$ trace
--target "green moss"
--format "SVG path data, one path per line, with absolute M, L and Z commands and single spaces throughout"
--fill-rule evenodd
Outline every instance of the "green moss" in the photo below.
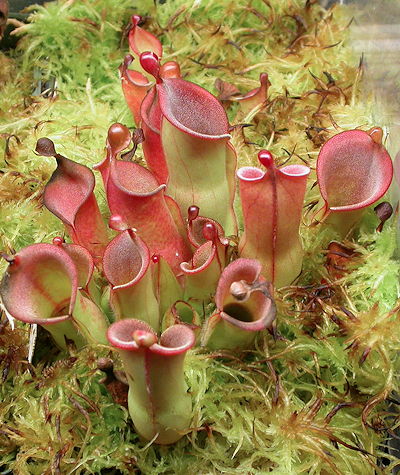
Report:
M 59 3 L 51 2 L 44 7 L 38 7 L 32 15 L 30 24 L 22 29 L 27 35 L 20 45 L 24 50 L 23 67 L 29 69 L 33 64 L 43 72 L 44 78 L 57 77 L 60 89 L 71 92 L 84 88 L 89 76 L 96 87 L 100 87 L 114 78 L 116 74 L 116 69 L 120 62 L 120 58 L 116 50 L 122 29 L 129 19 L 129 9 L 132 3 L 126 0 L 116 3 L 112 1 L 98 1 L 88 0 L 79 2 L 60 1 Z
M 305 250 L 304 269 L 296 285 L 281 290 L 277 296 L 279 340 L 264 335 L 256 349 L 239 359 L 229 354 L 210 354 L 197 350 L 190 353 L 185 370 L 194 405 L 192 430 L 173 447 L 157 447 L 138 440 L 126 410 L 115 402 L 101 383 L 95 358 L 108 353 L 105 348 L 89 348 L 52 365 L 40 358 L 32 367 L 26 364 L 28 333 L 22 325 L 14 332 L 5 324 L 0 331 L 0 363 L 4 380 L 0 388 L 0 467 L 18 474 L 67 473 L 141 473 L 152 474 L 270 473 L 281 474 L 374 473 L 385 435 L 381 425 L 391 424 L 384 402 L 398 386 L 399 325 L 397 311 L 399 263 L 393 259 L 395 241 L 393 225 L 387 222 L 382 233 L 377 233 L 375 215 L 370 211 L 349 243 L 357 255 L 340 278 L 333 278 L 325 264 L 327 244 L 338 236 L 322 226 L 311 225 L 313 210 L 306 215 L 302 231 Z M 55 166 L 54 160 L 34 155 L 36 139 L 48 135 L 55 143 L 59 152 L 78 162 L 91 165 L 103 159 L 106 130 L 113 121 L 134 124 L 121 94 L 117 68 L 128 48 L 120 35 L 133 12 L 148 16 L 146 27 L 161 37 L 165 50 L 164 60 L 178 59 L 185 76 L 216 94 L 215 78 L 234 83 L 243 93 L 257 86 L 260 72 L 268 72 L 271 83 L 269 104 L 254 117 L 244 117 L 236 105 L 227 110 L 231 123 L 251 122 L 244 137 L 236 131 L 232 137 L 241 165 L 254 164 L 259 147 L 268 147 L 280 162 L 307 162 L 314 168 L 320 144 L 339 130 L 380 125 L 380 118 L 368 97 L 361 100 L 358 63 L 347 41 L 348 12 L 342 8 L 327 12 L 305 0 L 236 1 L 230 0 L 192 2 L 173 0 L 160 4 L 145 0 L 137 10 L 130 1 L 90 0 L 75 2 L 58 0 L 36 10 L 13 58 L 0 57 L 3 86 L 0 110 L 0 144 L 5 153 L 0 157 L 1 247 L 7 252 L 35 242 L 48 241 L 62 230 L 60 224 L 41 204 L 41 193 Z M 57 78 L 58 97 L 32 96 L 38 77 L 47 78 Z M 311 176 L 306 205 L 319 198 Z M 107 213 L 104 194 L 100 185 L 96 190 L 102 210 Z M 344 406 L 331 417 L 325 418 L 339 403 Z M 370 347 L 370 353 L 362 363 L 362 354 Z

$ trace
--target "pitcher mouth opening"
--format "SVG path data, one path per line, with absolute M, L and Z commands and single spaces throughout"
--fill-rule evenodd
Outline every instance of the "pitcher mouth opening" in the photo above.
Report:
M 239 303 L 231 303 L 223 307 L 223 312 L 235 319 L 242 322 L 252 322 L 254 321 L 254 317 L 250 311 L 243 305 Z

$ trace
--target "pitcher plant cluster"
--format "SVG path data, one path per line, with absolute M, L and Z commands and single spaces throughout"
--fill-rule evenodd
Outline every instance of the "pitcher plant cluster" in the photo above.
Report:
M 224 107 L 212 94 L 197 85 L 182 78 L 179 65 L 173 61 L 162 63 L 162 46 L 157 38 L 140 27 L 140 17 L 134 15 L 129 35 L 130 54 L 126 56 L 120 69 L 123 92 L 137 127 L 133 133 L 124 125 L 116 123 L 109 128 L 104 161 L 93 167 L 102 179 L 110 213 L 107 227 L 94 194 L 95 176 L 92 170 L 59 154 L 50 138 L 40 138 L 35 149 L 38 154 L 56 159 L 57 167 L 44 190 L 44 205 L 64 223 L 70 242 L 58 237 L 51 243 L 32 244 L 13 255 L 3 255 L 9 264 L 1 284 L 1 300 L 8 314 L 23 322 L 41 325 L 50 333 L 58 346 L 65 349 L 72 342 L 78 349 L 89 343 L 109 344 L 120 353 L 129 385 L 129 411 L 137 431 L 143 438 L 162 444 L 174 443 L 190 429 L 191 401 L 184 375 L 184 361 L 187 351 L 196 345 L 212 349 L 239 350 L 251 347 L 260 332 L 273 331 L 275 312 L 274 289 L 291 284 L 302 271 L 303 250 L 299 231 L 310 168 L 302 163 L 278 167 L 268 150 L 258 152 L 259 167 L 237 167 L 237 156 L 230 140 L 230 128 Z M 322 147 L 317 162 L 317 177 L 321 198 L 315 219 L 335 227 L 344 234 L 355 224 L 364 210 L 383 196 L 392 181 L 392 161 L 382 144 L 382 130 L 374 127 L 371 131 L 349 130 L 334 136 Z M 259 87 L 236 99 L 245 112 L 264 105 L 268 98 L 268 75 L 261 74 Z M 142 144 L 146 167 L 132 160 L 138 143 Z M 235 212 L 234 199 L 239 196 L 242 217 L 239 223 Z

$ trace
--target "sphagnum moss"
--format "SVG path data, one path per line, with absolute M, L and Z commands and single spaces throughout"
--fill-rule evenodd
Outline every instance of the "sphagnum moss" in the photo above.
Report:
M 295 285 L 283 289 L 277 297 L 279 340 L 266 339 L 240 360 L 228 353 L 191 352 L 187 364 L 187 380 L 193 399 L 192 431 L 172 448 L 143 444 L 134 432 L 125 408 L 115 403 L 100 380 L 96 359 L 109 354 L 108 349 L 91 347 L 53 363 L 26 363 L 29 332 L 19 328 L 13 331 L 3 315 L 0 335 L 2 376 L 0 412 L 0 463 L 4 473 L 29 474 L 56 473 L 87 473 L 204 474 L 219 473 L 274 474 L 385 473 L 376 465 L 387 426 L 395 426 L 383 402 L 399 388 L 397 327 L 398 263 L 393 260 L 394 232 L 389 222 L 378 235 L 373 213 L 368 214 L 352 244 L 358 257 L 340 278 L 332 277 L 325 266 L 327 244 L 336 237 L 330 230 L 304 224 L 302 231 L 306 254 L 303 274 Z M 1 248 L 6 252 L 37 242 L 45 242 L 61 232 L 55 219 L 42 206 L 42 192 L 55 164 L 32 153 L 37 138 L 47 134 L 61 151 L 80 163 L 93 164 L 102 158 L 103 137 L 112 121 L 133 125 L 120 88 L 117 69 L 128 46 L 120 39 L 131 14 L 138 13 L 146 17 L 146 27 L 162 38 L 166 60 L 177 59 L 186 77 L 217 94 L 215 81 L 218 77 L 245 92 L 257 86 L 260 72 L 267 72 L 271 83 L 268 105 L 255 115 L 242 116 L 236 104 L 227 110 L 232 125 L 250 123 L 250 127 L 233 131 L 233 142 L 238 151 L 240 165 L 251 165 L 260 148 L 269 148 L 280 163 L 305 163 L 314 168 L 320 144 L 336 132 L 356 127 L 366 129 L 379 122 L 371 102 L 361 94 L 359 84 L 361 71 L 347 41 L 348 11 L 337 8 L 327 12 L 313 2 L 302 0 L 191 2 L 176 0 L 156 5 L 147 0 L 133 9 L 128 1 L 90 0 L 83 2 L 54 1 L 36 11 L 12 60 L 1 57 L 3 86 L 0 112 L 0 135 L 4 152 L 0 182 Z M 57 77 L 57 98 L 31 97 L 38 69 L 43 78 Z M 311 179 L 306 202 L 309 206 L 318 195 Z M 105 210 L 105 199 L 98 190 L 101 205 Z

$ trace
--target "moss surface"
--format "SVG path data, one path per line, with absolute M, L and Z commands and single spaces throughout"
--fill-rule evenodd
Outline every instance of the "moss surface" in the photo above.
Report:
M 370 210 L 353 236 L 343 243 L 352 251 L 339 277 L 326 263 L 327 244 L 336 237 L 330 229 L 313 225 L 308 210 L 318 197 L 315 175 L 310 178 L 302 230 L 306 253 L 303 272 L 296 285 L 282 289 L 278 296 L 278 330 L 282 338 L 274 342 L 268 334 L 259 340 L 257 348 L 238 360 L 233 354 L 192 351 L 187 362 L 187 379 L 194 401 L 192 430 L 173 447 L 159 447 L 139 441 L 125 408 L 116 403 L 100 380 L 95 359 L 110 352 L 105 348 L 88 348 L 78 354 L 59 355 L 53 364 L 43 352 L 49 343 L 39 334 L 35 361 L 27 364 L 29 330 L 22 326 L 13 331 L 3 315 L 0 328 L 0 359 L 2 383 L 0 389 L 0 466 L 3 473 L 28 474 L 60 473 L 229 474 L 365 474 L 384 473 L 390 469 L 377 466 L 388 430 L 396 427 L 397 418 L 389 413 L 385 403 L 400 386 L 397 379 L 400 325 L 397 308 L 399 263 L 392 258 L 395 246 L 394 224 L 387 222 L 382 233 L 376 233 L 377 219 Z M 0 104 L 0 145 L 2 150 L 0 184 L 0 246 L 6 253 L 35 242 L 47 242 L 62 231 L 62 226 L 41 204 L 42 191 L 55 166 L 54 160 L 34 155 L 35 140 L 44 135 L 52 139 L 61 153 L 78 162 L 92 164 L 102 160 L 106 131 L 113 121 L 134 125 L 122 95 L 116 70 L 128 48 L 122 32 L 134 12 L 146 17 L 145 27 L 159 36 L 165 48 L 164 60 L 177 59 L 185 77 L 218 94 L 214 81 L 219 77 L 245 92 L 257 86 L 259 73 L 268 72 L 271 85 L 268 105 L 256 114 L 242 115 L 235 103 L 227 108 L 231 124 L 252 124 L 232 133 L 241 166 L 253 163 L 261 146 L 270 148 L 279 162 L 308 163 L 314 171 L 320 145 L 334 133 L 354 127 L 366 129 L 380 123 L 372 103 L 360 94 L 361 69 L 346 40 L 351 12 L 337 8 L 327 12 L 311 0 L 217 0 L 169 0 L 162 5 L 146 0 L 132 8 L 131 0 L 58 1 L 37 9 L 21 32 L 19 47 L 11 57 L 0 56 L 0 78 L 3 83 Z M 33 95 L 39 81 L 56 77 L 57 96 Z M 100 189 L 97 194 L 106 215 L 105 199 Z

